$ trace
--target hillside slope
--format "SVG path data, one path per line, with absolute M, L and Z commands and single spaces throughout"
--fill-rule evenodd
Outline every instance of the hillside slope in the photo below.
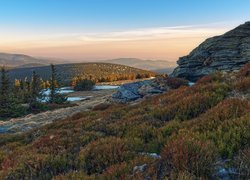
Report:
M 13 67 L 23 65 L 23 64 L 34 63 L 38 61 L 37 59 L 30 56 L 25 55 L 21 54 L 12 54 L 4 53 L 0 53 L 0 66 L 4 66 Z
M 175 66 L 176 68 L 176 64 L 175 62 L 171 62 L 163 60 L 145 60 L 134 58 L 120 58 L 118 59 L 108 60 L 104 62 L 111 63 L 125 65 L 141 69 L 143 69 L 156 72 L 157 73 L 166 73 L 168 74 L 172 72 L 174 68 Z
M 177 62 L 179 66 L 176 68 L 172 74 L 172 76 L 176 77 L 180 77 L 188 79 L 191 81 L 195 81 L 201 77 L 216 71 L 231 71 L 238 70 L 247 63 L 250 62 L 250 22 L 246 22 L 246 23 L 239 26 L 223 35 L 210 38 L 205 41 L 196 48 L 188 55 L 180 58 Z
M 171 177 L 171 179 L 249 179 L 250 137 L 249 131 L 250 127 L 250 85 L 250 63 L 237 74 L 214 74 L 204 77 L 191 87 L 183 86 L 177 89 L 169 91 L 161 95 L 155 96 L 136 104 L 130 105 L 99 105 L 91 111 L 79 113 L 63 120 L 59 120 L 44 127 L 22 134 L 8 134 L 0 136 L 0 162 L 1 166 L 0 173 L 0 179 L 132 179 L 165 179 Z M 172 83 L 178 83 L 175 78 Z
M 148 71 L 130 67 L 128 66 L 114 64 L 104 63 L 77 63 L 73 64 L 65 64 L 55 65 L 59 80 L 60 81 L 65 84 L 67 84 L 71 81 L 73 77 L 77 77 L 78 76 L 80 77 L 90 79 L 88 78 L 97 79 L 100 81 L 103 79 L 112 81 L 121 79 L 126 76 L 131 76 L 131 78 L 135 78 L 138 74 L 150 76 L 154 76 L 154 73 Z M 44 67 L 39 67 L 23 68 L 13 69 L 9 71 L 9 76 L 11 80 L 18 79 L 22 79 L 22 80 L 26 78 L 30 79 L 33 71 L 37 71 L 35 72 L 44 80 L 48 80 L 50 77 L 51 73 L 50 66 L 42 66 Z

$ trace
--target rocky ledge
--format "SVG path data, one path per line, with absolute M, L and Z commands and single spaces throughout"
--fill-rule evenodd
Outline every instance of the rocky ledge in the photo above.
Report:
M 250 62 L 250 22 L 246 22 L 246 23 L 239 26 L 223 35 L 210 38 L 205 41 L 196 48 L 188 55 L 180 58 L 177 62 L 179 66 L 178 66 L 170 76 L 174 77 L 178 77 L 185 78 L 191 81 L 195 81 L 201 77 L 208 74 L 212 73 L 216 71 L 233 71 L 238 70 L 247 63 Z
M 177 78 L 161 77 L 154 78 L 156 79 L 142 81 L 130 83 L 120 86 L 116 93 L 113 94 L 111 99 L 110 100 L 110 101 L 120 103 L 125 103 L 137 100 L 138 99 L 144 98 L 144 97 L 162 93 L 171 89 L 174 89 L 179 87 L 183 85 L 188 85 L 188 81 L 181 79 Z

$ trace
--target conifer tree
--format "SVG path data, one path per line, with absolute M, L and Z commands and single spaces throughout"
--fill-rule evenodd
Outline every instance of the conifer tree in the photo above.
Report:
M 67 98 L 63 95 L 58 93 L 57 82 L 57 75 L 55 67 L 52 63 L 51 65 L 51 76 L 50 87 L 50 91 L 49 102 L 52 103 L 61 104 L 66 102 L 67 100 Z
M 56 89 L 56 72 L 55 67 L 52 63 L 51 66 L 51 75 L 50 90 L 50 103 L 55 103 Z
M 8 104 L 9 96 L 9 81 L 7 76 L 7 72 L 3 66 L 1 69 L 1 80 L 0 95 L 0 109 L 2 109 L 2 110 L 6 108 Z
M 7 74 L 7 72 L 4 67 L 2 67 L 1 72 L 1 78 L 0 97 L 0 118 L 4 118 L 17 117 L 25 114 L 26 113 L 26 109 L 22 106 L 21 107 L 20 101 L 17 100 L 14 96 L 9 85 L 9 80 Z
M 41 99 L 41 94 L 40 81 L 39 77 L 34 70 L 33 72 L 31 85 L 30 100 L 29 104 L 31 109 L 35 109 L 39 108 L 40 102 L 39 104 L 39 99 Z

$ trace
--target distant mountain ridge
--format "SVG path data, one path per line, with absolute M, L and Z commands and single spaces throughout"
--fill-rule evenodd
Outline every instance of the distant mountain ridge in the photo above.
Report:
M 196 48 L 188 55 L 180 58 L 177 62 L 179 66 L 175 69 L 171 76 L 185 78 L 191 81 L 195 81 L 201 77 L 207 75 L 216 71 L 231 71 L 238 70 L 247 63 L 250 62 L 250 21 L 249 21 L 222 35 L 213 37 L 206 40 L 202 43 Z
M 125 65 L 141 69 L 143 69 L 156 72 L 159 73 L 169 73 L 173 71 L 174 67 L 176 67 L 176 62 L 172 62 L 164 60 L 144 60 L 136 58 L 119 58 L 117 59 L 107 60 L 104 62 L 111 63 Z
M 21 54 L 0 53 L 0 66 L 4 66 L 14 68 L 38 67 L 42 66 L 46 66 L 52 63 L 55 64 L 63 64 L 78 63 L 82 63 L 78 61 L 70 60 L 65 60 L 54 58 L 46 58 L 34 57 L 22 54 Z M 144 60 L 136 58 L 120 58 L 116 59 L 98 61 L 95 62 L 99 62 L 104 63 L 118 64 L 146 70 L 151 71 L 158 73 L 171 73 L 176 65 L 176 64 L 177 63 L 163 60 Z M 84 63 L 87 63 L 88 61 L 85 60 L 81 62 Z
M 0 66 L 4 66 L 13 67 L 20 66 L 25 64 L 34 63 L 38 61 L 37 59 L 30 56 L 25 55 L 21 54 L 14 54 L 4 53 L 0 53 Z
M 12 67 L 13 68 L 31 67 L 44 66 L 48 65 L 52 63 L 57 64 L 61 63 L 65 63 L 68 61 L 63 60 L 47 58 L 41 58 L 33 57 L 28 55 L 22 54 L 1 53 L 0 53 L 0 66 Z

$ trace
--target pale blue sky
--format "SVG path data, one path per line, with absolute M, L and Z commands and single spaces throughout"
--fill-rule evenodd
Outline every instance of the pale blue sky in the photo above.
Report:
M 205 24 L 224 21 L 246 21 L 250 16 L 250 0 L 0 0 L 0 19 L 1 27 L 3 26 L 15 28 L 19 28 L 23 30 L 54 31 L 76 32 L 87 31 L 100 31 L 119 30 L 137 28 L 161 26 L 174 26 L 196 24 Z
M 9 51 L 29 53 L 35 55 L 54 56 L 58 56 L 61 52 L 59 47 L 75 46 L 79 47 L 82 43 L 91 42 L 92 46 L 94 42 L 104 41 L 114 42 L 118 41 L 145 40 L 152 39 L 156 40 L 160 37 L 156 33 L 167 35 L 171 34 L 171 38 L 174 38 L 175 32 L 180 39 L 185 35 L 185 38 L 201 36 L 201 39 L 194 41 L 197 43 L 212 35 L 217 35 L 226 31 L 235 26 L 250 20 L 250 0 L 0 0 L 0 38 L 2 42 L 0 45 L 0 51 Z M 80 52 L 77 56 L 72 56 L 81 50 L 65 53 L 65 57 L 90 58 L 95 58 Z M 139 52 L 143 54 L 142 50 L 138 50 L 137 54 L 130 51 L 129 48 L 125 52 L 123 47 L 121 56 L 136 56 Z M 179 55 L 159 55 L 159 51 L 157 58 L 175 58 Z M 44 49 L 53 47 L 57 49 L 57 53 L 50 53 Z M 180 47 L 186 49 L 179 54 L 188 52 L 192 48 Z M 176 27 L 178 30 L 169 32 L 169 27 Z M 131 47 L 133 44 L 126 42 L 126 47 Z M 150 56 L 137 56 L 142 58 L 152 57 L 152 53 Z M 105 58 L 108 57 L 104 54 L 97 58 Z M 107 53 L 116 50 L 111 48 Z M 24 47 L 19 47 L 21 43 Z M 193 27 L 194 33 L 191 33 Z M 96 53 L 102 53 L 96 50 Z

